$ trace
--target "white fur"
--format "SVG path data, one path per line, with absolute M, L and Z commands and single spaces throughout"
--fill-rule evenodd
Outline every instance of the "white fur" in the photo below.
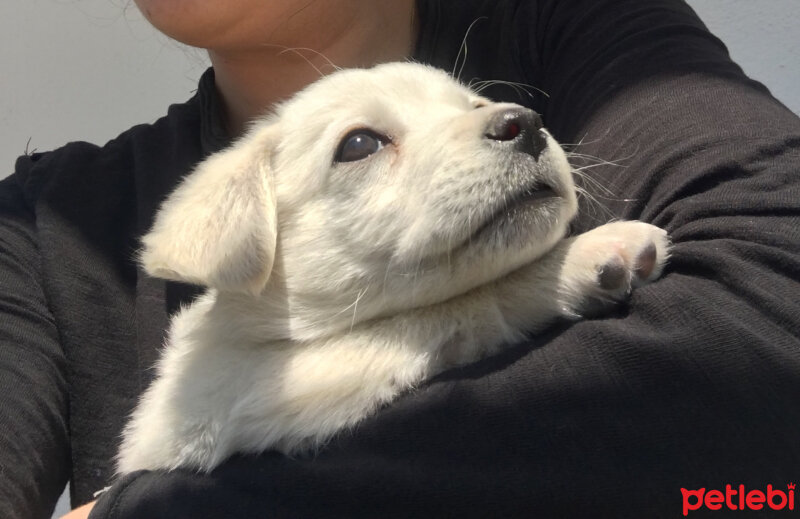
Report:
M 344 70 L 313 84 L 258 123 L 237 144 L 202 163 L 165 202 L 150 233 L 143 238 L 142 264 L 154 276 L 207 285 L 210 291 L 174 317 L 155 381 L 143 396 L 126 429 L 118 460 L 118 472 L 185 467 L 208 471 L 235 452 L 256 453 L 272 448 L 287 453 L 320 446 L 335 433 L 351 426 L 403 392 L 446 367 L 466 364 L 539 330 L 558 317 L 579 317 L 591 302 L 624 298 L 632 285 L 657 278 L 668 253 L 665 232 L 641 222 L 614 222 L 574 238 L 562 239 L 577 207 L 570 169 L 562 150 L 552 138 L 538 160 L 484 137 L 488 118 L 515 105 L 490 103 L 435 69 L 413 64 L 387 64 L 368 70 Z M 337 164 L 332 160 L 340 139 L 352 129 L 364 127 L 390 137 L 392 142 L 367 159 Z M 532 181 L 551 185 L 560 196 L 528 207 L 523 214 L 502 213 L 503 204 Z M 604 290 L 598 281 L 599 270 L 610 264 L 624 265 L 626 276 L 620 286 Z M 642 279 L 636 278 L 637 258 L 651 244 L 657 249 L 656 266 Z M 482 233 L 477 230 L 499 209 L 502 217 Z

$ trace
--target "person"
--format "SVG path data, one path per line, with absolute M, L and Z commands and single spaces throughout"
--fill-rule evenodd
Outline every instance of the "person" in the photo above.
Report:
M 137 0 L 139 8 L 155 27 L 176 40 L 207 49 L 213 66 L 201 79 L 197 94 L 152 125 L 136 126 L 102 147 L 81 143 L 20 158 L 12 175 L 0 183 L 0 517 L 47 517 L 65 481 L 70 480 L 73 506 L 93 502 L 95 492 L 110 486 L 89 509 L 93 518 L 411 516 L 666 517 L 725 507 L 758 510 L 780 505 L 775 488 L 791 496 L 800 465 L 800 283 L 800 120 L 730 60 L 726 50 L 682 0 L 380 0 L 187 2 Z M 438 376 L 308 457 L 289 458 L 269 452 L 257 457 L 235 456 L 210 474 L 144 471 L 114 480 L 113 459 L 122 424 L 150 379 L 169 315 L 201 289 L 148 278 L 137 266 L 133 255 L 161 200 L 204 157 L 228 145 L 259 114 L 335 65 L 354 68 L 409 58 L 450 70 L 494 99 L 521 103 L 539 112 L 551 133 L 571 150 L 578 180 L 591 195 L 573 226 L 576 233 L 612 217 L 648 221 L 668 230 L 675 246 L 663 279 L 638 291 L 610 317 L 560 325 L 482 362 Z

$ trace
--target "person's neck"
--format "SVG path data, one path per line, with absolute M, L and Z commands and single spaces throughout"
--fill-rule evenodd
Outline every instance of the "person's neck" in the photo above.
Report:
M 241 136 L 250 121 L 263 114 L 278 102 L 286 99 L 323 75 L 333 72 L 336 68 L 368 67 L 378 63 L 406 59 L 413 53 L 416 34 L 414 15 L 414 0 L 390 0 L 385 9 L 374 9 L 356 13 L 315 13 L 317 17 L 330 14 L 330 19 L 318 21 L 315 25 L 321 31 L 311 36 L 301 34 L 302 27 L 295 27 L 295 38 L 280 38 L 278 34 L 272 41 L 297 41 L 297 47 L 291 47 L 267 43 L 257 49 L 209 49 L 208 53 L 214 69 L 216 86 L 223 100 L 227 128 L 232 137 Z M 287 23 L 285 32 L 292 30 L 291 25 Z

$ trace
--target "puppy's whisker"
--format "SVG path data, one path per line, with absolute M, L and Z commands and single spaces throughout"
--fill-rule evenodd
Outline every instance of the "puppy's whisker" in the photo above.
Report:
M 626 203 L 635 201 L 638 199 L 626 198 L 620 198 L 616 192 L 605 186 L 598 180 L 578 170 L 573 170 L 573 172 L 584 185 L 582 186 L 576 182 L 576 188 L 581 196 L 582 195 L 588 200 L 590 200 L 600 207 L 603 207 L 610 216 L 611 211 L 609 211 L 600 203 L 598 199 L 614 202 L 624 202 Z M 589 193 L 588 187 L 598 192 Z
M 547 92 L 539 88 L 529 84 L 518 82 L 499 80 L 481 80 L 471 84 L 470 86 L 478 95 L 486 89 L 494 85 L 504 85 L 514 89 L 521 98 L 523 91 L 529 98 L 534 98 L 533 94 L 526 89 L 531 89 L 549 98 L 550 96 Z
M 585 205 L 587 209 L 587 213 L 593 221 L 600 221 L 597 209 L 600 208 L 606 209 L 597 200 L 584 189 L 576 186 L 576 194 L 580 204 Z M 581 204 L 581 200 L 585 200 L 585 204 Z
M 475 25 L 480 21 L 489 18 L 485 16 L 474 19 L 467 29 L 456 57 L 451 75 L 457 80 L 460 80 L 465 65 L 467 61 L 468 49 L 467 41 L 469 34 Z M 456 70 L 458 67 L 458 74 L 456 74 Z M 461 60 L 460 67 L 459 64 L 459 60 Z M 463 52 L 463 59 L 462 56 L 462 50 Z
M 618 194 L 606 187 L 596 180 L 586 176 L 580 179 L 585 182 L 585 186 L 576 186 L 582 188 L 588 192 L 588 187 L 601 192 L 599 193 L 592 193 L 593 197 L 599 198 L 610 201 L 623 202 L 630 202 L 639 200 L 634 198 L 621 198 L 616 195 Z
M 581 181 L 597 190 L 602 192 L 610 196 L 615 196 L 616 193 L 604 185 L 599 181 L 584 173 L 578 169 L 573 169 L 573 174 L 580 178 Z
M 325 75 L 320 68 L 316 66 L 313 62 L 297 50 L 293 49 L 286 49 L 279 54 L 287 52 L 292 52 L 300 57 L 308 63 L 319 75 L 321 78 Z
M 564 152 L 570 153 L 569 149 L 577 148 L 581 146 L 586 146 L 598 143 L 603 139 L 599 138 L 591 141 L 584 142 L 582 138 L 578 143 L 564 143 L 559 141 L 559 145 L 566 150 Z
M 601 141 L 603 139 L 599 138 L 592 141 L 584 142 L 585 138 L 586 138 L 586 134 L 584 134 L 577 143 L 558 143 L 563 147 L 561 148 L 568 147 L 578 147 L 582 145 L 587 145 L 596 143 Z
M 300 51 L 310 52 L 326 61 L 326 63 L 335 71 L 339 71 L 343 68 L 337 65 L 330 59 L 324 54 L 314 49 L 305 47 L 294 47 L 284 49 L 280 54 L 287 52 L 294 52 L 305 58 Z
M 613 161 L 590 155 L 576 152 L 567 152 L 566 154 L 569 160 L 575 158 L 585 161 L 593 161 L 595 165 L 604 165 L 620 167 L 629 167 L 621 162 L 626 161 L 633 157 L 633 155 L 627 156 Z
M 624 162 L 628 161 L 637 155 L 638 151 L 638 148 L 627 155 L 617 159 L 613 160 L 604 159 L 600 157 L 575 151 L 565 150 L 568 159 L 577 158 L 588 161 L 591 161 L 595 163 L 610 165 L 621 167 L 629 167 Z M 581 146 L 601 141 L 603 139 L 599 139 L 584 144 L 582 141 L 575 145 L 566 144 L 560 143 L 562 147 L 572 147 L 576 149 Z
M 391 270 L 393 263 L 393 256 L 387 262 L 382 287 L 382 297 L 386 298 L 388 286 L 388 282 Z
M 366 285 L 368 286 L 361 290 L 357 295 L 356 299 L 352 305 L 350 305 L 353 309 L 353 314 L 350 327 L 350 331 L 351 333 L 356 323 L 358 304 L 362 297 L 366 294 L 368 290 L 370 285 Z
M 292 53 L 303 60 L 317 72 L 321 78 L 332 72 L 326 74 L 326 73 L 304 54 L 304 52 L 311 53 L 323 59 L 333 70 L 333 72 L 341 70 L 341 68 L 334 63 L 326 56 L 322 53 L 312 48 L 300 47 L 288 47 L 281 45 L 265 43 L 261 46 L 276 48 L 281 50 L 276 54 L 279 56 L 288 53 Z
M 355 312 L 355 308 L 359 302 L 368 291 L 371 284 L 369 284 L 364 288 L 357 293 L 355 301 L 343 308 L 339 311 L 329 316 L 324 318 L 317 319 L 314 321 L 314 325 L 327 323 L 338 320 L 339 317 L 353 309 Z M 354 312 L 353 320 L 353 324 L 355 319 L 355 313 Z M 351 324 L 351 330 L 352 328 L 352 322 Z
M 602 184 L 596 179 L 586 173 L 589 170 L 600 167 L 610 167 L 627 168 L 627 164 L 622 164 L 621 162 L 629 159 L 631 157 L 625 157 L 616 161 L 606 160 L 595 156 L 574 152 L 568 152 L 566 155 L 572 167 L 572 173 L 595 188 L 609 195 L 615 195 L 615 193 Z
M 453 237 L 452 233 L 448 234 L 447 247 L 447 264 L 448 270 L 452 270 L 451 254 L 452 250 L 452 245 Z
M 590 216 L 596 221 L 603 223 L 616 218 L 616 215 L 602 203 L 598 200 L 597 196 L 590 193 L 585 189 L 579 186 L 575 186 L 576 193 L 580 199 L 584 199 L 589 210 L 591 211 Z M 606 198 L 607 200 L 618 201 L 610 198 Z
M 472 229 L 471 221 L 473 212 L 473 208 L 470 207 L 468 212 L 468 216 L 467 220 L 468 222 L 468 229 Z M 472 232 L 470 232 L 468 239 L 468 244 L 471 248 L 473 244 L 472 241 Z
M 589 211 L 590 216 L 597 221 L 604 222 L 615 217 L 613 212 L 608 209 L 598 198 L 609 201 L 619 202 L 621 201 L 625 202 L 629 200 L 624 200 L 617 197 L 615 192 L 596 179 L 586 173 L 587 170 L 600 166 L 626 167 L 626 166 L 601 159 L 597 157 L 576 153 L 567 153 L 568 159 L 573 159 L 577 158 L 583 161 L 591 160 L 597 163 L 576 167 L 573 164 L 572 173 L 576 180 L 575 189 L 579 198 L 586 201 Z M 604 219 L 598 217 L 599 213 L 603 213 L 606 218 Z M 591 193 L 589 189 L 600 192 L 598 193 Z
M 610 166 L 627 167 L 625 166 L 612 164 L 600 163 L 598 164 L 591 164 L 574 168 L 573 167 L 574 171 L 582 171 L 594 168 L 601 166 Z

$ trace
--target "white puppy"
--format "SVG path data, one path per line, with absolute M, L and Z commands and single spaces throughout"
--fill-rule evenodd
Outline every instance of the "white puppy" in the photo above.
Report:
M 559 317 L 577 318 L 591 306 L 624 298 L 634 286 L 657 278 L 668 255 L 666 232 L 642 222 L 614 222 L 573 238 L 563 239 L 577 208 L 570 167 L 560 146 L 546 133 L 537 114 L 517 105 L 491 103 L 436 69 L 414 64 L 386 64 L 370 70 L 342 70 L 310 86 L 253 127 L 236 145 L 204 161 L 162 205 L 152 231 L 143 238 L 142 264 L 152 276 L 206 285 L 211 290 L 174 318 L 155 382 L 145 393 L 125 430 L 118 461 L 119 472 L 186 467 L 207 472 L 235 452 L 256 453 L 272 448 L 287 453 L 320 446 L 334 434 L 357 423 L 402 392 L 450 366 L 464 365 L 540 330 Z

